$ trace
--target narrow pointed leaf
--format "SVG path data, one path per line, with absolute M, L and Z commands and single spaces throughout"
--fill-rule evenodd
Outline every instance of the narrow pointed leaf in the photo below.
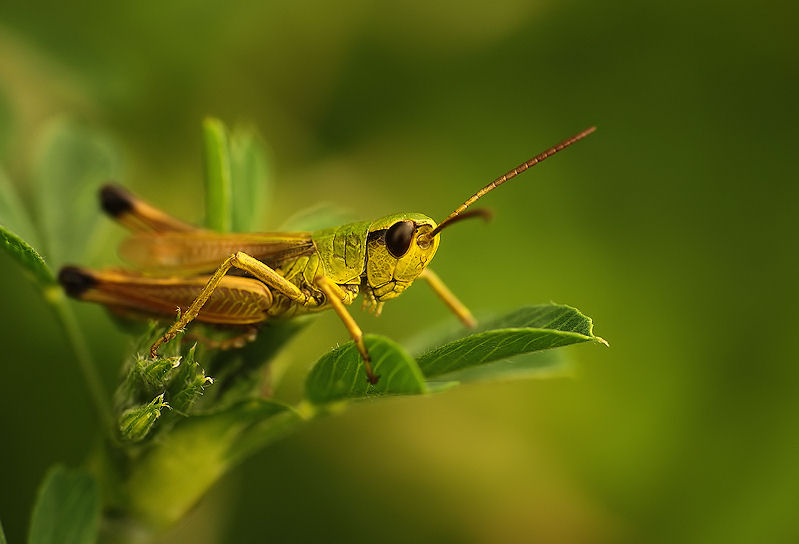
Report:
M 54 277 L 52 272 L 38 252 L 26 242 L 14 233 L 0 225 L 0 246 L 4 251 L 10 255 L 41 284 L 46 285 L 54 283 Z
M 230 162 L 232 186 L 232 231 L 237 232 L 249 232 L 263 230 L 267 218 L 266 214 L 272 187 L 269 169 L 269 164 L 266 146 L 254 129 L 235 128 L 230 138 Z
M 371 358 L 374 371 L 380 378 L 378 383 L 374 385 L 368 383 L 363 363 L 354 342 L 347 343 L 322 356 L 310 372 L 306 382 L 306 396 L 309 401 L 318 405 L 347 399 L 396 394 L 420 394 L 428 391 L 424 378 L 415 360 L 406 353 L 399 345 L 384 337 L 368 334 L 364 339 Z
M 574 308 L 561 305 L 540 305 L 525 307 L 482 324 L 476 333 L 460 338 L 452 339 L 444 344 L 429 350 L 418 358 L 419 366 L 427 378 L 448 374 L 460 370 L 512 357 L 516 355 L 589 341 L 605 342 L 592 334 L 592 321 Z
M 32 515 L 29 539 L 29 544 L 87 544 L 95 542 L 100 516 L 100 498 L 97 484 L 90 474 L 81 470 L 68 470 L 57 465 L 49 471 L 39 491 Z
M 205 166 L 206 226 L 211 229 L 222 232 L 229 232 L 232 227 L 232 189 L 231 166 L 228 138 L 226 127 L 220 120 L 213 118 L 207 118 L 203 124 L 203 130 Z

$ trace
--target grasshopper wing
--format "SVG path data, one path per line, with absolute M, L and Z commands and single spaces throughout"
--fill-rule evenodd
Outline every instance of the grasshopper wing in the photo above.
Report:
M 238 251 L 242 251 L 273 268 L 278 268 L 285 263 L 299 257 L 312 254 L 316 251 L 309 232 L 243 233 L 220 233 L 204 230 L 195 230 L 186 232 L 139 232 L 122 242 L 120 249 L 120 255 L 146 273 L 165 275 L 189 275 L 213 271 L 227 258 Z

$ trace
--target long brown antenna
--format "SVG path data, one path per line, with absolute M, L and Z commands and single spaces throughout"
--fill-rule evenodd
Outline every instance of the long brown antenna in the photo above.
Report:
M 585 137 L 595 131 L 596 127 L 590 127 L 550 148 L 518 166 L 499 177 L 481 189 L 462 204 L 445 219 L 431 232 L 427 236 L 432 237 L 439 233 L 444 227 L 462 213 L 465 209 L 487 193 L 526 170 Z

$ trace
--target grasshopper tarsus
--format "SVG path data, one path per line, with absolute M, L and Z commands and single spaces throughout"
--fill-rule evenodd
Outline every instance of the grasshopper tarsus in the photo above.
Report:
M 369 355 L 361 336 L 360 341 L 356 341 L 356 345 L 359 349 L 364 367 L 364 370 L 367 376 L 367 380 L 372 386 L 378 383 L 380 376 L 375 374 L 371 362 L 371 356 Z

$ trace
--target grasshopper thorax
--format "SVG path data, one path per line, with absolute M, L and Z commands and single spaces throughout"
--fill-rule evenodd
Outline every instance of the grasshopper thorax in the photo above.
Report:
M 405 213 L 384 217 L 372 222 L 368 230 L 364 287 L 369 290 L 377 301 L 383 301 L 398 296 L 419 276 L 434 256 L 439 243 L 439 236 L 429 236 L 437 224 L 430 218 L 421 214 Z

